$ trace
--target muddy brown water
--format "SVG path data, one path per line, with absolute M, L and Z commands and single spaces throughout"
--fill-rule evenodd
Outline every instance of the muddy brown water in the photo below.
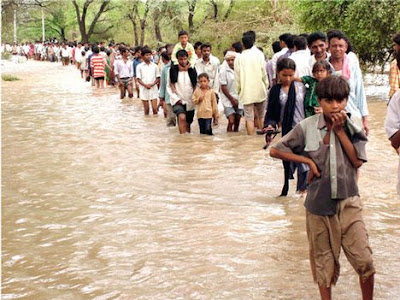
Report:
M 246 136 L 243 121 L 239 133 L 226 134 L 226 121 L 223 115 L 213 137 L 199 136 L 197 124 L 193 128 L 193 134 L 180 136 L 176 128 L 167 128 L 160 112 L 158 117 L 144 117 L 139 100 L 120 101 L 116 90 L 110 88 L 100 91 L 83 82 L 75 69 L 49 63 L 29 62 L 10 70 L 22 80 L 14 82 L 2 82 L 2 299 L 297 299 L 320 299 L 309 268 L 303 199 L 296 197 L 293 183 L 288 198 L 278 198 L 283 178 L 281 162 L 270 158 L 268 152 L 263 150 L 263 136 Z M 395 191 L 398 158 L 385 137 L 383 123 L 387 104 L 379 94 L 369 97 L 371 133 L 367 149 L 369 161 L 361 168 L 360 191 L 365 205 L 364 216 L 368 228 L 376 266 L 376 299 L 398 299 L 400 294 L 400 203 Z M 333 290 L 335 299 L 361 299 L 357 277 L 342 252 L 340 280 Z

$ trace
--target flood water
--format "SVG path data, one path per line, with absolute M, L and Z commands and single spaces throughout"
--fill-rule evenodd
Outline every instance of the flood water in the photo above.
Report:
M 82 81 L 78 72 L 74 68 L 43 62 L 28 62 L 11 71 L 22 80 L 2 83 L 2 299 L 305 299 L 319 299 L 317 287 L 313 282 L 309 265 L 303 199 L 295 197 L 293 182 L 288 197 L 278 198 L 283 180 L 282 162 L 270 158 L 268 152 L 263 150 L 263 136 L 246 136 L 243 121 L 239 133 L 227 134 L 225 117 L 221 113 L 220 126 L 214 130 L 215 136 L 199 136 L 197 123 L 191 135 L 179 136 L 177 128 L 167 128 L 161 115 L 144 117 L 140 100 L 121 101 L 117 91 L 110 88 L 99 91 Z M 385 97 L 388 87 L 370 85 L 369 101 L 371 132 L 367 150 L 369 161 L 361 168 L 360 189 L 365 206 L 364 217 L 369 233 L 377 272 L 375 293 L 376 299 L 400 299 L 400 203 L 395 191 L 398 158 L 386 138 L 383 125 L 386 108 Z M 341 259 L 341 277 L 333 292 L 335 299 L 361 299 L 357 277 L 342 252 Z M 379 80 L 371 78 L 372 85 Z

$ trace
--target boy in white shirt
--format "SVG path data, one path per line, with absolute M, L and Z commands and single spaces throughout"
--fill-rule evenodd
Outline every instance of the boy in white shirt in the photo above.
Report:
M 153 115 L 158 115 L 158 107 L 157 103 L 158 93 L 158 86 L 160 79 L 160 75 L 159 70 L 156 64 L 151 61 L 152 53 L 150 49 L 144 47 L 141 54 L 144 61 L 137 66 L 136 75 L 137 80 L 139 84 L 140 96 L 144 107 L 144 111 L 145 115 L 149 115 L 149 99 L 151 102 Z

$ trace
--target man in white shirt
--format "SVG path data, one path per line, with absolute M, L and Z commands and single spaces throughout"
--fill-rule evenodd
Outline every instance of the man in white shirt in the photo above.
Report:
M 63 66 L 68 66 L 70 59 L 70 52 L 66 45 L 67 44 L 63 44 L 60 53 L 61 51 L 61 57 Z
M 301 36 L 296 36 L 293 43 L 294 43 L 294 48 L 295 52 L 293 52 L 289 58 L 293 60 L 294 61 L 296 65 L 296 69 L 295 74 L 296 77 L 311 76 L 309 65 L 310 53 L 308 49 L 307 48 L 307 41 L 305 37 Z
M 325 34 L 321 32 L 314 32 L 309 35 L 307 39 L 308 46 L 310 50 L 311 54 L 310 58 L 309 59 L 309 71 L 311 75 L 312 71 L 312 70 L 315 63 L 320 60 L 328 60 L 330 55 L 327 51 L 328 46 L 327 42 L 327 38 Z
M 219 82 L 218 78 L 219 60 L 217 62 L 214 58 L 214 60 L 211 59 L 211 51 L 212 47 L 209 43 L 205 43 L 200 46 L 201 48 L 202 58 L 197 60 L 195 64 L 195 67 L 197 74 L 206 73 L 208 74 L 209 78 L 209 87 L 214 90 L 215 94 L 216 92 L 217 97 L 219 97 Z
M 246 123 L 247 134 L 250 135 L 254 134 L 254 129 L 255 125 L 254 120 L 256 120 L 258 128 L 262 128 L 265 106 L 265 102 L 267 95 L 267 79 L 264 56 L 260 50 L 253 48 L 255 40 L 253 36 L 249 35 L 246 35 L 241 39 L 245 49 L 240 56 L 236 57 L 234 63 L 234 67 L 236 87 L 237 94 L 239 95 L 239 101 L 243 104 Z
M 128 97 L 133 99 L 133 86 L 132 82 L 133 72 L 133 65 L 129 58 L 129 51 L 125 47 L 120 49 L 120 54 L 121 52 L 122 58 L 114 61 L 114 73 L 119 84 L 120 92 L 120 99 L 124 99 L 127 89 L 128 91 Z
M 75 49 L 74 54 L 74 58 L 77 69 L 81 69 L 80 68 L 82 57 L 82 44 L 80 43 L 78 43 L 77 47 Z
M 178 117 L 178 126 L 180 134 L 190 133 L 195 111 L 195 107 L 192 101 L 192 96 L 197 83 L 197 74 L 195 69 L 191 67 L 187 68 L 189 63 L 188 58 L 188 53 L 182 49 L 175 54 L 178 61 L 178 65 L 172 65 L 169 73 L 167 77 L 167 91 L 170 96 L 170 102 L 174 112 Z
M 24 54 L 28 60 L 29 57 L 28 56 L 30 49 L 30 47 L 27 41 L 23 47 L 24 53 Z
M 348 38 L 341 31 L 336 31 L 329 36 L 329 49 L 331 54 L 329 61 L 334 71 L 333 74 L 341 76 L 347 79 L 350 87 L 350 93 L 346 108 L 347 112 L 351 113 L 352 115 L 362 119 L 362 126 L 367 136 L 369 132 L 369 126 L 368 117 L 369 113 L 361 70 L 358 64 L 350 62 L 346 53 L 348 45 Z
M 286 39 L 290 36 L 290 33 L 285 33 L 281 35 L 280 34 L 279 38 L 281 49 L 280 51 L 276 53 L 272 56 L 271 61 L 273 72 L 273 84 L 276 84 L 277 81 L 276 76 L 277 76 L 276 71 L 276 65 L 279 58 L 285 54 L 289 50 L 286 43 Z
M 227 129 L 228 133 L 233 131 L 238 132 L 241 118 L 243 114 L 243 105 L 239 101 L 239 97 L 236 92 L 236 88 L 234 74 L 234 61 L 238 54 L 232 51 L 228 51 L 225 56 L 226 63 L 222 64 L 220 69 L 219 78 L 221 90 L 220 94 L 221 100 L 224 110 L 225 115 L 228 119 L 228 124 Z

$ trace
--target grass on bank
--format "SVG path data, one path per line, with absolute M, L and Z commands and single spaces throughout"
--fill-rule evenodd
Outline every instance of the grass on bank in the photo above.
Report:
M 16 76 L 8 74 L 2 74 L 2 76 L 1 76 L 3 81 L 14 81 L 21 80 Z
M 4 52 L 2 53 L 1 54 L 1 59 L 4 60 L 10 60 L 12 56 L 9 52 Z

